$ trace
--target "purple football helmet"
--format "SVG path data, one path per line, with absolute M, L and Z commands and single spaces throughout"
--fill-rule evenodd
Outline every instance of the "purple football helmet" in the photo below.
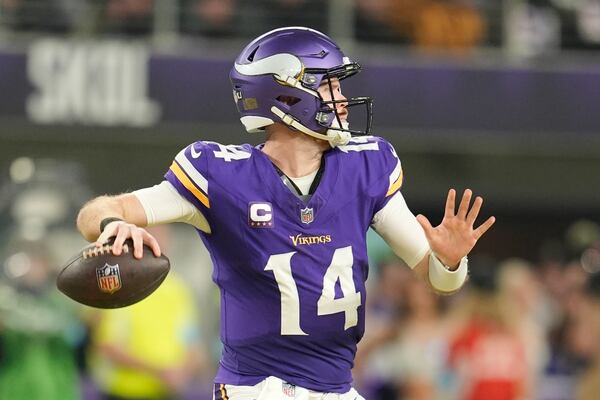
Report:
M 282 122 L 291 127 L 306 134 L 327 141 L 333 146 L 347 144 L 352 135 L 366 135 L 370 133 L 372 117 L 372 99 L 368 97 L 358 97 L 335 101 L 330 78 L 344 79 L 358 73 L 361 69 L 360 65 L 349 60 L 329 37 L 313 29 L 302 27 L 287 27 L 273 30 L 259 37 L 246 46 L 236 60 L 230 74 L 235 102 L 241 115 L 241 121 L 249 133 L 262 132 L 265 127 L 277 122 Z M 348 124 L 339 117 L 335 104 L 345 102 L 347 107 L 364 104 L 366 108 L 367 126 L 363 131 L 349 129 Z M 332 100 L 326 102 L 317 91 L 322 82 L 328 82 Z

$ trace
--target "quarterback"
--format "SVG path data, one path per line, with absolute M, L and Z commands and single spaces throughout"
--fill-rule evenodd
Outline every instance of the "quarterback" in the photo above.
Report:
M 358 73 L 362 67 L 348 58 L 329 37 L 310 28 L 292 27 L 273 30 L 252 41 L 236 59 L 230 74 L 234 99 L 246 131 L 266 134 L 263 145 L 227 145 L 205 141 L 194 142 L 178 152 L 160 184 L 117 196 L 101 196 L 87 203 L 79 213 L 77 224 L 84 237 L 100 245 L 115 235 L 114 254 L 120 254 L 123 240 L 133 238 L 136 257 L 141 257 L 144 242 L 159 256 L 159 244 L 143 227 L 179 221 L 194 225 L 213 260 L 213 279 L 220 289 L 222 355 L 215 381 L 214 398 L 236 400 L 323 399 L 363 399 L 352 387 L 351 371 L 357 344 L 363 335 L 368 268 L 366 232 L 372 226 L 415 273 L 437 292 L 449 294 L 460 289 L 468 273 L 467 255 L 482 235 L 494 224 L 493 216 L 474 228 L 483 200 L 466 190 L 456 208 L 456 192 L 451 189 L 447 195 L 445 214 L 440 225 L 433 227 L 425 216 L 415 216 L 408 208 L 400 191 L 403 179 L 401 162 L 390 142 L 370 134 L 371 97 L 345 98 L 340 83 Z M 363 107 L 367 117 L 364 130 L 348 124 L 349 108 Z

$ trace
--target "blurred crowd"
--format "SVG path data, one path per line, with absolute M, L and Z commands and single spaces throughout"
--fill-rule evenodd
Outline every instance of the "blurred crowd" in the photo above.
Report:
M 152 231 L 173 263 L 171 275 L 152 296 L 133 306 L 114 310 L 97 310 L 77 305 L 56 290 L 54 282 L 61 265 L 85 243 L 73 229 L 75 214 L 83 202 L 91 196 L 83 171 L 75 164 L 22 157 L 11 162 L 9 177 L 0 188 L 0 399 L 25 400 L 210 399 L 212 377 L 219 359 L 218 320 L 218 294 L 210 279 L 210 258 L 188 227 L 161 227 Z M 600 385 L 600 226 L 590 220 L 575 221 L 559 240 L 545 242 L 535 260 L 512 259 L 497 260 L 493 255 L 475 254 L 470 257 L 470 278 L 465 288 L 455 295 L 440 297 L 424 286 L 375 234 L 369 236 L 371 268 L 368 286 L 366 335 L 359 346 L 354 373 L 355 384 L 368 400 L 570 400 L 596 400 Z
M 64 0 L 0 0 L 0 26 L 6 31 L 44 31 L 82 36 L 97 35 L 115 35 L 141 36 L 159 33 L 164 33 L 210 37 L 252 37 L 279 26 L 304 25 L 330 33 L 332 19 L 340 19 L 350 28 L 341 34 L 351 34 L 356 41 L 398 43 L 425 51 L 449 51 L 461 54 L 488 47 L 501 47 L 516 55 L 525 57 L 550 54 L 560 49 L 597 49 L 600 44 L 600 2 L 593 0 L 358 0 L 337 1 L 317 0 Z
M 25 400 L 59 400 L 176 399 L 205 399 L 212 390 L 211 381 L 218 352 L 218 293 L 210 284 L 210 263 L 208 254 L 196 239 L 193 230 L 183 230 L 166 226 L 154 228 L 152 232 L 171 259 L 172 272 L 151 297 L 130 307 L 114 310 L 93 309 L 73 302 L 57 290 L 55 280 L 63 265 L 86 244 L 75 230 L 73 225 L 77 211 L 91 195 L 84 172 L 78 164 L 47 159 L 20 157 L 11 162 L 7 177 L 0 186 L 0 362 L 0 399 Z
M 367 330 L 359 349 L 354 377 L 368 399 L 406 399 L 415 400 L 436 399 L 487 400 L 491 399 L 588 400 L 597 399 L 600 388 L 600 278 L 600 226 L 590 221 L 583 220 L 573 223 L 565 233 L 565 241 L 548 243 L 541 247 L 538 259 L 533 262 L 518 258 L 499 260 L 487 254 L 476 254 L 470 257 L 470 276 L 465 288 L 457 294 L 447 297 L 440 297 L 430 291 L 400 262 L 392 257 L 382 257 L 367 303 Z

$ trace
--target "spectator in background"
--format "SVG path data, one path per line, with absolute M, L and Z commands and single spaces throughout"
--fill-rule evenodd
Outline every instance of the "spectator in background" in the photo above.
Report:
M 105 5 L 103 27 L 100 29 L 107 33 L 134 35 L 143 35 L 148 34 L 152 31 L 153 13 L 154 0 L 108 0 Z
M 323 0 L 273 0 L 269 1 L 261 0 L 254 0 L 250 1 L 245 1 L 247 7 L 253 4 L 257 8 L 262 9 L 261 25 L 254 30 L 248 33 L 255 35 L 266 29 L 274 29 L 283 26 L 310 26 L 311 28 L 323 31 L 327 29 L 327 16 L 330 11 L 327 2 Z
M 373 41 L 395 42 L 405 44 L 412 43 L 413 32 L 418 13 L 428 0 L 356 0 L 356 11 L 357 37 L 362 40 Z
M 548 342 L 550 349 L 549 359 L 545 367 L 543 380 L 538 387 L 538 393 L 539 399 L 573 399 L 575 388 L 578 377 L 588 361 L 591 341 L 597 340 L 596 336 L 591 338 L 588 328 L 589 315 L 587 302 L 579 282 L 579 272 L 581 268 L 572 264 L 565 267 L 558 279 L 564 287 L 556 298 L 559 308 L 555 311 L 559 318 L 558 323 L 549 333 Z
M 182 0 L 180 4 L 182 9 L 181 18 L 182 31 L 186 33 L 207 35 L 213 37 L 230 36 L 236 33 L 238 28 L 236 19 L 238 14 L 237 9 L 238 6 L 236 0 Z
M 385 351 L 392 377 L 399 394 L 405 399 L 418 400 L 443 399 L 448 388 L 444 386 L 445 366 L 449 328 L 442 319 L 440 299 L 426 286 L 411 275 L 406 281 L 406 316 L 402 322 L 399 334 L 389 348 Z
M 394 40 L 413 45 L 416 49 L 428 52 L 449 52 L 461 54 L 467 53 L 483 42 L 486 37 L 487 24 L 484 15 L 468 0 L 359 0 L 357 4 L 358 10 L 359 37 L 380 40 L 384 37 L 391 34 Z M 376 29 L 374 34 L 372 28 Z
M 506 303 L 499 294 L 496 274 L 499 263 L 486 256 L 473 256 L 470 261 L 474 267 L 470 279 L 470 290 L 463 303 L 453 308 L 459 312 L 453 316 L 463 323 L 450 343 L 449 361 L 456 374 L 458 386 L 458 398 L 466 400 L 488 400 L 492 399 L 515 400 L 530 398 L 527 374 L 528 365 L 526 344 L 514 324 L 515 320 Z
M 600 336 L 600 272 L 595 272 L 590 277 L 587 289 L 586 325 L 584 331 L 589 339 L 590 365 L 584 372 L 578 381 L 576 395 L 576 400 L 596 400 L 600 391 L 600 341 L 597 340 Z M 600 242 L 597 247 L 600 249 Z
M 504 21 L 505 37 L 504 46 L 513 57 L 526 60 L 551 55 L 557 52 L 561 43 L 561 21 L 560 16 L 550 0 L 528 0 L 516 2 L 506 9 Z
M 55 264 L 44 241 L 19 241 L 8 246 L 5 256 L 1 258 L 0 283 L 0 341 L 2 345 L 0 364 L 0 399 L 23 400 L 74 400 L 79 398 L 78 389 L 79 379 L 76 366 L 75 348 L 83 333 L 73 305 L 55 289 L 54 280 L 55 276 L 50 266 Z
M 595 314 L 593 298 L 593 283 L 588 281 L 591 272 L 595 271 L 592 260 L 583 257 L 587 250 L 594 250 L 594 243 L 600 240 L 600 228 L 594 222 L 587 220 L 578 220 L 571 224 L 565 232 L 564 249 L 564 260 L 560 269 L 552 273 L 553 280 L 547 279 L 548 285 L 551 289 L 559 307 L 556 313 L 560 318 L 559 323 L 550 333 L 551 356 L 546 368 L 545 381 L 540 385 L 541 399 L 570 398 L 575 398 L 578 384 L 586 387 L 580 390 L 588 392 L 589 383 L 578 382 L 582 372 L 586 370 L 588 363 L 593 363 L 597 348 L 598 335 L 591 324 Z M 588 376 L 593 373 L 589 371 L 583 376 Z
M 239 24 L 237 31 L 239 35 L 246 37 L 260 35 L 266 30 L 279 28 L 283 26 L 309 26 L 314 29 L 321 30 L 326 30 L 329 10 L 328 2 L 324 0 L 246 0 L 238 4 Z
M 72 229 L 61 229 L 64 222 L 74 219 L 75 208 L 81 205 L 81 196 L 89 196 L 85 175 L 77 163 L 48 159 L 32 159 L 28 157 L 16 157 L 10 164 L 8 179 L 0 183 L 0 287 L 0 342 L 2 346 L 0 364 L 0 400 L 70 400 L 79 398 L 79 375 L 77 369 L 77 357 L 85 338 L 85 331 L 79 317 L 79 309 L 77 304 L 69 300 L 56 289 L 55 282 L 59 260 L 65 259 L 84 243 L 76 236 L 69 235 L 66 231 L 73 233 Z
M 549 354 L 547 343 L 547 330 L 546 319 L 547 308 L 543 289 L 533 270 L 533 266 L 524 260 L 518 259 L 509 259 L 504 261 L 499 265 L 498 278 L 498 283 L 501 300 L 508 308 L 512 321 L 513 326 L 525 345 L 527 365 L 527 375 L 529 387 L 528 393 L 533 394 L 539 383 L 539 379 L 548 360 Z
M 246 0 L 242 1 L 232 0 L 182 0 L 181 7 L 183 11 L 181 15 L 182 30 L 187 33 L 207 35 L 213 37 L 224 37 L 237 35 L 242 36 L 254 36 L 260 34 L 267 29 L 275 29 L 285 25 L 296 26 L 309 26 L 315 29 L 326 29 L 328 10 L 325 0 Z
M 442 315 L 442 304 L 439 298 L 425 285 L 413 276 L 405 264 L 398 260 L 391 260 L 380 265 L 377 283 L 368 302 L 368 328 L 363 339 L 360 343 L 353 374 L 355 380 L 368 399 L 377 400 L 394 399 L 427 400 L 434 399 L 438 400 L 446 398 L 448 391 L 446 383 L 446 368 L 447 346 L 450 329 Z
M 172 271 L 168 277 L 152 295 L 140 302 L 129 307 L 113 310 L 99 311 L 96 317 L 97 321 L 93 327 L 90 366 L 91 372 L 104 398 L 108 400 L 145 399 L 174 399 L 184 395 L 192 378 L 197 378 L 200 371 L 207 367 L 206 353 L 200 344 L 198 314 L 192 294 L 186 283 Z M 168 227 L 163 226 L 152 230 L 163 246 L 167 246 L 167 236 Z
M 72 22 L 69 17 L 69 10 L 65 9 L 63 1 L 57 0 L 0 0 L 0 20 L 10 28 L 21 31 L 48 31 L 62 33 L 70 31 Z
M 468 53 L 482 43 L 486 35 L 486 23 L 481 13 L 469 1 L 461 0 L 431 1 L 418 12 L 414 33 L 414 44 L 417 49 L 428 52 L 450 52 L 458 54 Z
M 411 275 L 410 269 L 400 260 L 395 257 L 378 263 L 375 283 L 370 290 L 372 295 L 367 298 L 367 315 L 365 335 L 359 344 L 353 371 L 353 377 L 357 387 L 366 394 L 366 398 L 373 399 L 385 398 L 388 393 L 392 396 L 396 394 L 395 380 L 389 367 L 390 358 L 385 355 L 386 346 L 396 338 L 405 313 L 406 305 L 406 287 Z M 368 250 L 371 254 L 372 247 Z

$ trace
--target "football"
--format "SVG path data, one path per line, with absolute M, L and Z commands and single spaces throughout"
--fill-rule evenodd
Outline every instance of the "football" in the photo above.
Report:
M 56 281 L 58 289 L 73 300 L 92 307 L 101 308 L 120 308 L 136 303 L 150 295 L 153 291 L 157 289 L 169 273 L 170 265 L 169 259 L 165 256 L 155 257 L 150 247 L 144 245 L 143 256 L 140 260 L 133 256 L 133 244 L 131 239 L 125 241 L 121 255 L 117 256 L 112 254 L 112 239 L 108 243 L 99 248 L 92 244 L 84 248 L 73 257 L 61 270 Z

